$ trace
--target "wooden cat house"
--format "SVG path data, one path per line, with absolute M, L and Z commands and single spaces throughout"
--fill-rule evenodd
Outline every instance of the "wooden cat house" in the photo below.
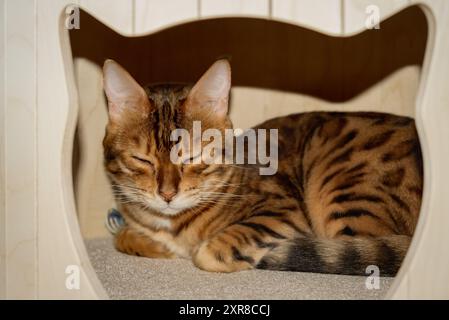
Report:
M 106 121 L 106 111 L 101 79 L 101 65 L 105 58 L 114 58 L 125 66 L 140 82 L 193 81 L 217 58 L 229 56 L 233 69 L 231 116 L 235 127 L 247 128 L 266 119 L 295 112 L 320 110 L 357 111 L 378 111 L 413 116 L 416 120 L 423 150 L 425 182 L 421 218 L 407 256 L 386 297 L 390 299 L 425 298 L 449 298 L 449 197 L 445 186 L 449 180 L 449 128 L 446 123 L 449 118 L 449 2 L 444 0 L 152 0 L 5 0 L 0 3 L 0 57 L 1 134 L 0 139 L 0 298 L 39 298 L 88 299 L 109 298 L 92 265 L 85 244 L 85 240 L 108 235 L 103 223 L 107 209 L 114 205 L 102 164 L 101 142 Z

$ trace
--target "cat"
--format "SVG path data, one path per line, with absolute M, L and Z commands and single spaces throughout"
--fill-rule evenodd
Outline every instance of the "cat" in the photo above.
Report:
M 217 60 L 193 86 L 173 85 L 140 86 L 124 68 L 108 59 L 103 66 L 104 88 L 108 103 L 109 118 L 104 139 L 104 162 L 118 206 L 127 224 L 114 236 L 117 250 L 128 254 L 153 258 L 168 258 L 181 257 L 191 259 L 198 268 L 213 272 L 233 272 L 252 269 L 261 269 L 356 275 L 364 275 L 369 264 L 377 266 L 382 276 L 395 276 L 408 248 L 419 217 L 423 183 L 422 160 L 419 141 L 413 118 L 370 112 L 309 112 L 271 119 L 255 127 L 259 129 L 278 129 L 278 171 L 273 175 L 259 175 L 258 165 L 194 164 L 177 164 L 170 161 L 170 151 L 175 142 L 169 138 L 175 128 L 191 130 L 193 121 L 201 121 L 202 129 L 215 128 L 222 132 L 233 127 L 228 115 L 229 94 L 231 86 L 231 69 L 228 60 Z

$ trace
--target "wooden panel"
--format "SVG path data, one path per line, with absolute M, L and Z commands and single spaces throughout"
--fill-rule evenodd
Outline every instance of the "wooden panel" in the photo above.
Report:
M 138 34 L 150 32 L 170 25 L 177 24 L 195 19 L 198 17 L 198 0 L 173 0 L 169 1 L 163 0 L 135 0 L 135 33 Z
M 200 0 L 200 16 L 203 17 L 233 16 L 237 16 L 241 15 L 248 16 L 269 17 L 269 0 L 229 0 L 225 1 L 219 0 Z
M 116 31 L 123 34 L 130 35 L 133 33 L 133 1 L 127 0 L 78 0 L 81 7 L 94 16 L 102 22 Z M 82 28 L 83 23 L 81 19 L 80 26 Z
M 35 143 L 36 125 L 35 121 L 36 107 L 36 92 L 35 29 L 35 0 L 8 0 L 6 6 L 6 34 L 7 40 L 6 55 L 7 59 L 6 72 L 6 148 L 5 152 L 6 170 L 6 188 L 7 254 L 7 288 L 8 298 L 28 299 L 37 297 L 36 228 L 36 154 Z
M 449 299 L 449 275 L 447 271 L 449 264 L 449 253 L 443 244 L 449 242 L 449 214 L 449 199 L 447 195 L 447 181 L 449 177 L 449 171 L 446 166 L 449 161 L 449 147 L 447 143 L 449 136 L 449 128 L 446 123 L 449 118 L 449 92 L 447 88 L 447 76 L 449 72 L 449 41 L 449 3 L 445 0 L 413 0 L 412 4 L 426 4 L 434 18 L 431 22 L 431 33 L 435 41 L 430 41 L 422 76 L 424 82 L 419 93 L 417 109 L 417 123 L 424 154 L 424 193 L 421 216 L 411 247 L 401 270 L 389 295 L 390 297 L 400 299 L 406 298 L 417 299 Z M 407 296 L 403 293 L 408 290 Z
M 75 71 L 79 96 L 79 110 L 77 130 L 77 165 L 74 171 L 76 184 L 75 186 L 78 215 L 81 230 L 84 237 L 89 238 L 108 236 L 109 234 L 104 224 L 107 212 L 111 208 L 115 206 L 110 187 L 103 165 L 103 151 L 102 140 L 104 136 L 107 119 L 107 106 L 103 91 L 101 67 L 85 59 L 77 58 L 75 62 Z
M 380 17 L 380 22 L 384 20 L 411 4 L 409 0 L 344 0 L 344 34 L 348 35 L 367 30 L 366 29 L 366 23 L 372 13 L 369 9 L 370 6 L 374 6 L 378 8 Z
M 38 225 L 39 235 L 38 250 L 39 298 L 76 298 L 81 299 L 107 297 L 91 265 L 80 234 L 75 209 L 71 169 L 73 138 L 76 121 L 77 96 L 73 74 L 73 65 L 67 31 L 63 27 L 63 21 L 58 17 L 71 0 L 38 0 L 37 5 L 37 17 L 48 17 L 44 19 L 38 19 L 37 28 L 38 37 L 37 46 L 37 62 L 38 66 L 37 79 L 38 84 L 37 101 L 38 118 L 37 123 L 38 177 Z M 66 286 L 67 275 L 66 268 L 73 265 L 79 268 L 79 289 L 69 290 Z
M 400 271 L 397 275 L 394 282 L 393 283 L 390 287 L 390 288 L 385 297 L 386 299 L 399 300 L 407 299 L 409 298 L 409 294 L 408 281 L 409 283 L 408 274 L 408 270 L 405 270 L 404 266 L 404 262 L 402 268 Z M 390 293 L 394 292 L 394 294 L 393 295 Z
M 304 26 L 324 33 L 341 35 L 342 31 L 341 0 L 322 0 L 318 1 L 302 0 L 273 0 L 272 5 L 272 17 L 279 20 Z
M 6 106 L 6 91 L 5 93 L 6 79 L 5 71 L 6 63 L 6 58 L 5 54 L 6 46 L 6 40 L 5 36 L 6 32 L 6 1 L 2 1 L 0 4 L 0 30 L 5 30 L 0 33 L 0 133 L 1 131 L 0 138 L 0 299 L 6 299 L 6 221 L 6 200 L 5 196 L 6 188 L 5 153 L 6 142 L 5 131 L 6 122 L 5 118 Z
M 276 117 L 300 112 L 321 111 L 369 111 L 384 112 L 413 117 L 415 113 L 414 103 L 419 85 L 420 68 L 416 66 L 409 66 L 399 70 L 373 86 L 356 97 L 348 101 L 338 103 L 334 103 L 314 97 L 302 94 L 281 92 L 282 91 L 252 88 L 236 87 L 232 89 L 232 104 L 230 110 L 230 115 L 235 127 L 246 129 L 268 119 Z
M 400 68 L 409 65 L 421 65 L 423 58 L 427 33 L 425 17 L 419 9 L 410 8 L 393 19 L 386 21 L 381 30 L 374 32 L 365 32 L 349 38 L 331 37 L 302 28 L 266 19 L 231 18 L 225 19 L 202 19 L 186 27 L 181 25 L 144 37 L 127 38 L 118 36 L 96 20 L 86 15 L 81 16 L 84 27 L 71 33 L 72 47 L 75 56 L 86 58 L 101 66 L 106 58 L 112 58 L 124 65 L 139 82 L 144 84 L 164 81 L 191 82 L 197 79 L 216 58 L 225 56 L 230 57 L 233 69 L 233 85 L 259 87 L 307 94 L 331 101 L 344 101 L 352 98 Z

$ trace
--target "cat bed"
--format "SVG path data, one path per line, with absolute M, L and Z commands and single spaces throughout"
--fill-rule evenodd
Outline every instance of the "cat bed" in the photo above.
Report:
M 111 299 L 382 299 L 393 282 L 393 278 L 381 278 L 379 289 L 368 290 L 365 285 L 366 277 L 292 272 L 282 272 L 259 270 L 254 270 L 228 274 L 211 273 L 200 270 L 193 266 L 189 260 L 181 259 L 166 260 L 162 259 L 152 259 L 127 255 L 116 251 L 113 245 L 112 238 L 86 239 L 86 246 L 93 266 L 106 291 Z

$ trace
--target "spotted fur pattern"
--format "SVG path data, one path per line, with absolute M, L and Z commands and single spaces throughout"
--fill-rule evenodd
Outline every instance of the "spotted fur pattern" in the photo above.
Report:
M 190 87 L 166 85 L 147 88 L 148 110 L 137 115 L 125 115 L 125 119 L 120 125 L 109 123 L 104 141 L 105 163 L 120 209 L 128 225 L 116 236 L 116 248 L 125 253 L 153 258 L 185 257 L 190 259 L 201 269 L 216 272 L 231 272 L 257 268 L 262 269 L 300 271 L 345 274 L 365 274 L 367 265 L 377 265 L 382 275 L 395 275 L 406 252 L 417 223 L 420 209 L 423 179 L 421 153 L 414 121 L 410 118 L 378 113 L 353 113 L 315 112 L 291 115 L 270 120 L 256 127 L 279 130 L 279 170 L 274 176 L 261 176 L 256 166 L 190 164 L 178 165 L 170 162 L 169 153 L 173 144 L 168 137 L 174 128 L 191 128 L 192 120 L 202 120 L 203 129 L 213 127 L 222 130 L 233 127 L 228 118 L 216 119 L 209 113 L 195 109 L 188 97 Z M 171 201 L 175 209 L 168 210 L 158 204 L 161 190 L 165 194 L 175 194 Z

